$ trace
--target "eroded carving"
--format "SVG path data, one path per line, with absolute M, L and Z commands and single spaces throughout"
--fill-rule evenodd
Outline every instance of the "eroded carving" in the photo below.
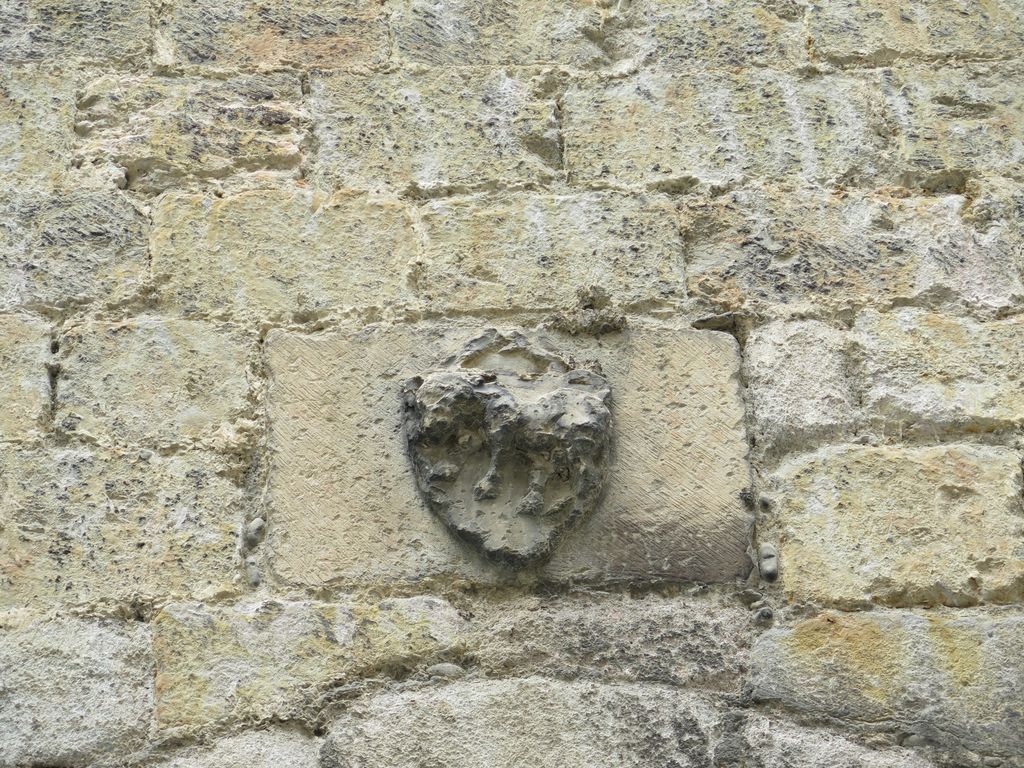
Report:
M 595 507 L 602 489 L 609 449 L 611 388 L 596 366 L 584 367 L 530 343 L 521 333 L 505 334 L 492 330 L 472 342 L 441 370 L 407 381 L 403 393 L 404 419 L 410 457 L 419 489 L 430 509 L 458 536 L 478 547 L 486 556 L 514 567 L 547 557 L 559 539 Z

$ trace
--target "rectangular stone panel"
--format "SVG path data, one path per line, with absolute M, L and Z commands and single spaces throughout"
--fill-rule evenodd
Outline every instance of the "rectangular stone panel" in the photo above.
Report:
M 170 447 L 192 445 L 231 450 L 245 441 L 246 422 L 252 415 L 246 366 L 255 347 L 255 335 L 250 337 L 232 327 L 199 321 L 145 317 L 121 322 L 91 321 L 65 328 L 59 339 L 59 375 L 57 384 L 55 422 L 61 431 L 106 444 Z
M 604 194 L 558 196 L 524 193 L 435 200 L 419 208 L 424 245 L 414 277 L 416 289 L 430 308 L 454 310 L 480 309 L 563 308 L 575 305 L 579 288 L 601 287 L 615 304 L 624 306 L 683 298 L 683 253 L 673 206 L 659 196 Z
M 137 603 L 144 605 L 169 598 L 210 598 L 233 592 L 239 529 L 243 514 L 243 492 L 225 477 L 226 463 L 196 452 L 164 457 L 145 451 L 121 453 L 89 448 L 28 449 L 0 445 L 0 608 L 44 611 L 51 608 L 93 606 L 112 611 L 129 610 Z
M 48 365 L 51 361 L 50 350 L 50 327 L 42 321 L 22 315 L 0 315 L 0 400 L 5 405 L 0 412 L 0 441 L 12 441 L 30 439 L 39 435 L 45 426 L 50 404 L 50 391 Z
M 1024 601 L 1024 507 L 1022 501 L 1021 455 L 1012 450 L 988 446 L 952 445 L 926 448 L 903 448 L 844 446 L 826 449 L 785 462 L 768 480 L 773 506 L 771 522 L 758 532 L 761 539 L 779 540 L 783 588 L 790 599 L 851 609 L 878 604 L 898 606 L 971 605 L 980 602 L 1006 603 Z
M 221 738 L 210 746 L 202 745 L 184 749 L 168 759 L 151 764 L 160 768 L 319 768 L 319 755 L 321 740 L 309 735 L 302 729 L 287 725 L 283 725 L 264 729 L 244 731 L 238 734 Z
M 314 121 L 317 152 L 308 177 L 324 188 L 391 189 L 418 196 L 496 187 L 538 185 L 558 176 L 561 162 L 555 98 L 545 77 L 531 78 L 528 72 L 470 67 L 372 73 L 314 74 L 311 80 L 310 109 Z
M 375 326 L 365 330 L 316 336 L 273 331 L 268 338 L 270 439 L 269 526 L 266 548 L 274 576 L 285 583 L 306 586 L 414 579 L 443 575 L 493 581 L 509 577 L 498 566 L 483 562 L 467 545 L 455 540 L 419 498 L 401 430 L 399 392 L 405 380 L 430 371 L 487 327 L 463 323 Z M 746 573 L 751 519 L 740 498 L 749 483 L 742 407 L 737 382 L 739 360 L 734 340 L 724 334 L 638 324 L 624 332 L 595 339 L 550 335 L 548 344 L 580 359 L 598 359 L 612 387 L 615 451 L 603 503 L 581 528 L 567 536 L 549 563 L 532 577 L 562 581 L 603 581 L 661 579 L 724 581 Z
M 383 64 L 388 56 L 388 31 L 384 5 L 373 0 L 285 0 L 272 3 L 256 3 L 251 0 L 178 0 L 159 15 L 156 57 L 159 64 L 199 70 L 271 69 L 284 67 L 328 69 Z
M 187 316 L 212 316 L 257 322 L 305 320 L 336 309 L 381 307 L 398 302 L 407 295 L 406 282 L 417 244 L 412 219 L 405 206 L 394 199 L 380 199 L 361 194 L 340 193 L 326 200 L 303 188 L 289 187 L 280 189 L 251 191 L 222 197 L 170 193 L 162 196 L 153 208 L 152 262 L 155 281 L 167 303 Z
M 153 660 L 149 625 L 139 622 L 123 623 L 76 619 L 65 619 L 0 626 L 0 764 L 7 766 L 96 765 L 139 748 L 145 744 L 153 709 Z
M 33 66 L 19 67 L 0 66 L 0 170 L 7 179 L 28 180 L 45 187 L 47 181 L 69 169 L 72 162 L 73 129 L 75 106 L 73 84 L 66 78 L 45 73 Z
M 109 163 L 123 175 L 118 183 L 140 193 L 157 194 L 169 188 L 193 185 L 199 182 L 225 181 L 242 174 L 270 175 L 272 179 L 297 176 L 306 135 L 306 120 L 300 104 L 302 97 L 300 76 L 296 73 L 278 73 L 262 75 L 241 75 L 226 80 L 107 75 L 86 84 L 79 98 L 77 123 L 78 151 L 88 163 Z

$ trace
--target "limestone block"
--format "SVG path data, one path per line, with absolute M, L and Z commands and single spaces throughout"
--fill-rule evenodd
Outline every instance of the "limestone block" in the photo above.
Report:
M 44 73 L 31 66 L 18 68 L 2 65 L 0 72 L 0 171 L 11 183 L 15 179 L 41 181 L 58 175 L 71 167 L 73 130 L 75 105 L 72 85 L 67 78 Z
M 857 422 L 858 407 L 849 354 L 850 343 L 845 333 L 820 322 L 819 321 L 774 322 L 756 329 L 748 338 L 744 351 L 743 369 L 755 430 L 755 444 L 770 454 L 780 453 L 849 434 Z
M 66 619 L 0 627 L 0 734 L 0 763 L 6 766 L 51 765 L 93 765 L 112 755 L 123 755 L 141 746 L 147 735 L 153 708 L 153 663 L 149 627 L 142 622 L 120 623 L 73 619 Z
M 715 188 L 733 185 L 751 178 L 790 179 L 803 183 L 845 184 L 871 178 L 888 169 L 891 151 L 885 100 L 879 88 L 866 77 L 843 75 L 805 79 L 789 73 L 763 69 L 709 70 L 681 73 L 652 69 L 621 79 L 581 78 L 567 89 L 562 103 L 566 166 L 571 181 L 591 186 L 637 185 L 673 192 L 685 192 L 700 183 Z
M 0 440 L 6 441 L 30 438 L 37 434 L 48 414 L 50 391 L 47 365 L 50 361 L 50 327 L 39 320 L 19 315 L 0 315 L 0 400 L 5 404 L 0 413 Z
M 183 732 L 235 721 L 285 720 L 317 711 L 330 689 L 359 677 L 385 673 L 461 651 L 465 624 L 451 605 L 437 597 L 390 598 L 375 604 L 346 600 L 337 603 L 295 602 L 255 599 L 232 606 L 205 606 L 199 603 L 170 604 L 154 619 L 154 648 L 156 657 L 157 727 L 165 732 Z
M 805 187 L 750 186 L 710 199 L 694 197 L 682 206 L 681 223 L 687 249 L 687 287 L 690 295 L 709 301 L 718 311 L 790 316 L 805 313 L 838 316 L 864 306 L 884 307 L 909 302 L 950 308 L 967 307 L 982 315 L 996 315 L 1018 306 L 1024 297 L 1021 275 L 1022 229 L 1009 183 L 972 183 L 970 193 L 933 196 L 907 196 L 880 190 L 835 192 Z M 990 201 L 975 211 L 974 197 Z
M 776 499 L 784 591 L 793 599 L 848 608 L 878 603 L 889 605 L 970 605 L 980 601 L 1007 602 L 1024 600 L 1024 515 L 1020 456 L 1012 450 L 987 446 L 953 445 L 927 448 L 902 448 L 842 446 L 791 460 L 778 469 L 770 481 Z
M 545 78 L 530 79 L 527 74 L 475 67 L 446 68 L 384 73 L 341 73 L 312 76 L 310 102 L 318 150 L 308 177 L 324 188 L 391 189 L 415 195 L 540 184 L 560 174 L 561 161 L 555 99 Z
M 325 200 L 302 188 L 287 187 L 273 190 L 257 190 L 216 198 L 199 195 L 167 193 L 153 207 L 152 265 L 156 284 L 170 305 L 185 315 L 286 322 L 351 307 L 380 307 L 404 299 L 409 263 L 414 258 L 415 238 L 412 223 L 402 203 L 344 192 Z
M 537 64 L 559 64 L 580 67 L 599 66 L 608 60 L 601 41 L 602 14 L 596 4 L 582 0 L 502 0 L 485 4 L 464 0 L 400 0 L 391 19 L 397 57 L 410 62 L 444 66 L 487 65 L 519 66 Z
M 709 765 L 709 736 L 717 715 L 706 700 L 674 689 L 642 684 L 603 685 L 529 678 L 521 680 L 488 680 L 456 683 L 427 690 L 402 693 L 387 693 L 356 703 L 329 730 L 322 755 L 324 768 L 442 765 L 464 768 L 511 768 L 515 766 L 613 768 L 625 765 L 678 766 Z
M 918 431 L 928 435 L 948 430 L 985 431 L 1016 428 L 1024 421 L 1024 409 L 1017 374 L 1024 362 L 1024 323 L 1018 318 L 985 323 L 912 309 L 902 309 L 889 313 L 866 312 L 858 318 L 853 332 L 864 359 L 862 375 L 866 385 L 863 402 L 879 429 L 889 434 Z
M 965 749 L 990 755 L 1018 756 L 1024 752 L 1024 732 L 1020 729 L 1021 703 L 1024 699 L 1024 617 L 1000 613 L 987 614 L 977 611 L 912 613 L 904 611 L 875 611 L 857 614 L 827 612 L 787 628 L 773 628 L 760 637 L 752 650 L 751 687 L 755 701 L 775 702 L 811 717 L 828 716 L 895 729 L 956 753 Z
M 228 449 L 244 439 L 245 420 L 251 413 L 246 363 L 255 340 L 230 327 L 198 321 L 144 317 L 121 322 L 86 322 L 66 328 L 60 338 L 60 372 L 57 388 L 55 421 L 61 430 L 104 443 L 135 444 L 169 447 L 198 443 Z
M 121 169 L 124 177 L 118 183 L 138 192 L 156 194 L 166 189 L 199 182 L 227 180 L 238 174 L 249 174 L 291 177 L 297 175 L 306 134 L 306 120 L 299 103 L 302 97 L 300 77 L 292 72 L 262 75 L 240 76 L 224 80 L 106 75 L 87 84 L 79 98 L 79 112 L 76 127 L 80 154 L 89 163 L 108 162 Z
M 238 531 L 242 522 L 243 492 L 225 477 L 225 463 L 196 452 L 163 457 L 148 452 L 121 454 L 90 448 L 23 449 L 6 445 L 0 449 L 0 609 L 26 608 L 36 610 L 82 605 L 119 610 L 172 598 L 210 598 L 233 591 Z
M 473 667 L 491 677 L 536 675 L 566 680 L 644 681 L 675 686 L 690 686 L 735 692 L 745 667 L 751 613 L 741 606 L 709 597 L 685 598 L 602 596 L 574 594 L 565 596 L 527 597 L 498 602 L 481 600 L 471 606 L 473 630 L 469 642 Z
M 404 381 L 432 369 L 487 327 L 450 322 L 441 325 L 373 326 L 364 330 L 316 336 L 273 331 L 268 337 L 270 441 L 269 522 L 266 546 L 274 575 L 288 584 L 309 586 L 414 579 L 445 575 L 487 580 L 505 578 L 504 569 L 483 563 L 471 550 L 453 538 L 419 498 L 401 433 L 399 394 Z M 545 578 L 558 580 L 729 579 L 746 572 L 750 517 L 740 498 L 749 483 L 742 407 L 736 379 L 739 363 L 735 342 L 725 334 L 638 324 L 624 332 L 595 339 L 539 334 L 541 342 L 581 359 L 598 359 L 613 390 L 614 452 L 602 504 L 584 524 L 566 538 L 542 571 Z
M 683 253 L 674 212 L 669 203 L 655 196 L 610 194 L 548 195 L 527 193 L 478 196 L 432 201 L 419 208 L 425 245 L 413 277 L 419 293 L 431 308 L 454 310 L 478 309 L 563 308 L 575 305 L 578 288 L 596 286 L 604 289 L 614 303 L 624 306 L 683 297 Z
M 158 768 L 318 768 L 321 739 L 311 737 L 300 731 L 283 726 L 245 732 L 220 739 L 210 747 L 197 747 L 186 750 L 167 760 L 152 764 Z
M 964 1 L 928 0 L 917 2 L 891 2 L 887 0 L 839 0 L 834 2 L 810 4 L 807 16 L 809 43 L 813 55 L 840 66 L 881 66 L 903 58 L 919 58 L 930 60 L 941 58 L 990 58 L 993 53 L 1019 49 L 1024 42 L 1024 29 L 1021 25 L 1019 4 L 1006 0 L 978 3 Z
M 384 63 L 388 53 L 388 32 L 383 4 L 367 0 L 287 0 L 270 4 L 261 4 L 244 0 L 179 0 L 160 16 L 158 23 L 157 62 L 163 65 L 181 65 L 195 70 L 299 68 L 331 69 Z
M 104 67 L 117 66 L 139 69 L 148 66 L 152 36 L 150 30 L 150 4 L 137 0 L 5 0 L 0 6 L 0 19 L 4 32 L 0 42 L 0 60 L 8 63 L 39 62 L 59 68 L 90 62 Z

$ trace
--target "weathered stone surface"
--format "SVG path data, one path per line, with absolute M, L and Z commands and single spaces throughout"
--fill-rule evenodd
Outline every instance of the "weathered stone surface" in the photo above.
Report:
M 43 73 L 32 67 L 23 68 L 0 66 L 0 168 L 6 179 L 20 178 L 33 180 L 38 183 L 53 178 L 71 167 L 74 114 L 75 107 L 72 88 L 67 78 Z M 3 10 L 0 10 L 0 24 L 3 18 Z
M 234 721 L 284 720 L 315 711 L 331 688 L 359 677 L 395 671 L 462 650 L 464 622 L 446 601 L 430 597 L 386 599 L 376 604 L 359 604 L 349 600 L 337 603 L 289 602 L 261 599 L 224 607 L 187 603 L 169 605 L 154 619 L 154 645 L 157 667 L 157 725 L 162 731 L 182 732 Z
M 284 727 L 272 727 L 264 730 L 248 731 L 218 740 L 211 748 L 199 747 L 186 750 L 167 760 L 152 764 L 161 768 L 318 768 L 321 741 L 302 732 Z
M 873 602 L 890 605 L 970 605 L 980 601 L 1007 602 L 1024 600 L 1024 514 L 1020 454 L 1004 448 L 961 445 L 911 449 L 849 446 L 823 450 L 785 463 L 771 478 L 781 546 L 783 586 L 792 599 L 846 607 L 863 607 Z
M 868 312 L 858 317 L 853 334 L 862 349 L 865 389 L 863 401 L 878 430 L 887 434 L 920 433 L 929 434 L 950 430 L 977 432 L 1014 428 L 1024 422 L 1024 405 L 1017 374 L 1024 362 L 1024 323 L 1019 318 L 985 323 L 912 309 L 901 309 L 887 314 Z
M 260 174 L 290 178 L 298 175 L 306 133 L 306 120 L 299 103 L 302 98 L 299 74 L 280 73 L 237 77 L 225 80 L 179 79 L 139 76 L 104 76 L 87 84 L 79 98 L 76 128 L 80 154 L 90 163 L 109 162 L 123 174 L 117 183 L 136 192 L 157 193 L 169 188 L 204 181 L 222 181 L 240 174 Z
M 415 195 L 541 184 L 560 174 L 561 160 L 555 101 L 547 78 L 476 67 L 379 73 L 349 73 L 314 76 L 311 81 L 310 110 L 314 118 L 317 152 L 309 174 L 312 181 L 326 188 L 391 189 Z
M 694 198 L 682 206 L 681 223 L 687 251 L 687 287 L 690 295 L 709 301 L 718 311 L 790 316 L 802 314 L 839 316 L 862 307 L 914 303 L 994 315 L 1019 305 L 1024 298 L 1024 285 L 1021 278 L 1022 229 L 1013 182 L 971 183 L 966 195 L 908 196 L 887 191 L 831 191 L 806 187 L 750 186 L 714 198 Z
M 242 492 L 224 477 L 225 463 L 195 453 L 162 458 L 147 452 L 122 454 L 88 448 L 26 449 L 5 445 L 0 451 L 0 608 L 42 610 L 60 606 L 93 605 L 114 610 L 178 597 L 210 598 L 233 591 L 238 531 L 242 521 Z
M 61 68 L 83 63 L 141 68 L 148 66 L 151 41 L 149 3 L 136 0 L 5 0 L 0 6 L 0 28 L 4 29 L 0 42 L 0 60 L 7 62 L 41 62 Z
M 245 442 L 250 411 L 247 358 L 254 340 L 230 327 L 198 321 L 145 317 L 121 322 L 87 322 L 66 328 L 60 337 L 60 372 L 57 388 L 55 421 L 61 430 L 104 443 L 137 444 L 166 447 L 196 444 L 231 449 Z
M 734 692 L 745 668 L 751 612 L 737 604 L 706 596 L 695 598 L 673 598 L 575 594 L 566 596 L 531 597 L 505 601 L 480 601 L 471 606 L 473 628 L 469 643 L 473 667 L 492 677 L 535 675 L 570 680 L 643 681 Z
M 22 315 L 0 315 L 0 399 L 5 404 L 0 413 L 0 440 L 18 440 L 32 437 L 42 429 L 49 407 L 49 385 L 47 365 L 50 360 L 50 328 L 43 322 Z
M 807 19 L 811 54 L 839 66 L 880 66 L 904 58 L 938 59 L 943 58 L 993 58 L 1024 45 L 1024 29 L 1021 25 L 1019 5 L 1005 0 L 993 0 L 982 3 L 952 3 L 940 0 L 894 3 L 883 0 L 839 0 L 834 2 L 810 4 Z
M 288 186 L 282 189 L 249 191 L 221 198 L 168 193 L 154 205 L 152 249 L 154 279 L 169 304 L 184 315 L 275 321 L 302 320 L 333 310 L 384 306 L 407 298 L 406 280 L 416 251 L 412 221 L 403 205 L 395 201 L 342 192 L 325 200 L 306 190 Z
M 490 559 L 515 567 L 546 558 L 561 539 L 592 511 L 602 493 L 611 441 L 611 388 L 596 366 L 584 367 L 533 344 L 521 333 L 505 334 L 492 329 L 471 342 L 442 369 L 414 377 L 403 386 L 403 425 L 414 475 L 423 500 L 456 536 L 470 543 Z
M 715 190 L 753 178 L 788 179 L 801 183 L 856 184 L 888 170 L 892 151 L 883 93 L 866 78 L 842 75 L 809 79 L 768 69 L 710 70 L 680 74 L 652 68 L 622 79 L 581 78 L 567 89 L 562 102 L 566 166 L 571 181 L 592 187 L 630 185 L 673 192 L 684 192 L 701 183 Z
M 460 310 L 469 309 L 563 308 L 574 305 L 578 288 L 594 286 L 604 289 L 615 303 L 626 306 L 683 297 L 683 252 L 673 208 L 658 196 L 603 194 L 576 195 L 505 194 L 432 201 L 418 209 L 424 235 L 424 252 L 413 275 L 418 292 L 430 307 Z
M 704 699 L 669 688 L 638 684 L 607 685 L 556 682 L 532 677 L 524 680 L 459 682 L 425 691 L 384 694 L 355 704 L 329 730 L 322 755 L 324 768 L 380 768 L 411 765 L 441 765 L 465 768 L 510 768 L 525 765 L 542 767 L 583 766 L 605 768 L 624 766 L 709 765 L 709 743 L 717 715 Z
M 751 690 L 756 700 L 775 702 L 811 716 L 829 716 L 901 731 L 955 753 L 964 750 L 1015 758 L 1024 752 L 1024 732 L 1020 727 L 1024 697 L 1024 616 L 966 611 L 918 614 L 904 611 L 879 611 L 866 614 L 825 613 L 789 628 L 774 628 L 763 634 L 752 649 Z
M 178 0 L 159 18 L 156 55 L 157 63 L 166 66 L 178 65 L 196 69 L 268 69 L 284 67 L 327 69 L 379 64 L 385 62 L 388 52 L 388 32 L 383 4 L 367 0 L 287 0 L 261 5 L 244 0 Z
M 817 321 L 774 322 L 757 329 L 749 336 L 744 350 L 743 369 L 754 425 L 756 446 L 771 455 L 843 436 L 851 432 L 858 414 L 858 403 L 851 375 L 850 341 L 847 334 Z
M 140 623 L 120 623 L 67 619 L 0 627 L 0 762 L 4 766 L 89 765 L 112 755 L 124 755 L 141 746 L 147 736 L 153 705 L 153 662 L 148 625 Z
M 402 382 L 456 352 L 481 329 L 452 322 L 441 325 L 371 327 L 359 332 L 310 337 L 274 332 L 269 337 L 271 452 L 269 499 L 271 510 L 267 547 L 275 576 L 292 584 L 317 585 L 454 574 L 487 579 L 497 578 L 496 566 L 486 567 L 452 537 L 420 501 L 404 452 L 398 396 Z M 596 339 L 549 336 L 549 346 L 581 360 L 597 359 L 614 392 L 615 460 L 609 469 L 606 497 L 594 514 L 564 541 L 543 571 L 543 577 L 560 580 L 731 579 L 750 568 L 746 554 L 751 520 L 739 497 L 749 483 L 742 409 L 736 379 L 739 363 L 735 342 L 725 334 L 641 325 Z
M 125 304 L 144 291 L 148 273 L 147 248 L 148 227 L 145 216 L 121 193 L 114 189 L 74 185 L 69 178 L 68 184 L 54 189 L 26 187 L 0 191 L 0 305 L 5 309 L 20 307 L 49 311 L 90 304 L 112 307 Z
M 602 13 L 596 4 L 582 0 L 503 0 L 484 4 L 464 0 L 404 0 L 398 3 L 391 19 L 397 56 L 407 61 L 444 66 L 560 64 L 580 67 L 597 66 L 609 61 L 602 42 Z

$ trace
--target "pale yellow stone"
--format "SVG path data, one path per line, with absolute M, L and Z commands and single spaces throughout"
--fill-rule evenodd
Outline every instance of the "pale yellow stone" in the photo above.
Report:
M 531 78 L 528 73 L 472 67 L 377 73 L 314 74 L 311 79 L 310 110 L 314 118 L 317 151 L 308 177 L 324 188 L 392 189 L 418 195 L 509 186 L 538 185 L 560 174 L 560 149 L 555 100 L 546 77 Z
M 76 606 L 90 606 L 131 615 L 135 605 L 192 597 L 207 599 L 233 591 L 238 531 L 241 524 L 243 492 L 226 478 L 224 462 L 196 452 L 164 457 L 148 452 L 111 452 L 94 448 L 41 448 L 32 450 L 3 445 L 0 456 L 0 608 L 45 611 Z
M 786 462 L 771 478 L 781 555 L 783 588 L 791 599 L 846 608 L 862 607 L 873 603 L 889 605 L 967 605 L 979 602 L 1009 602 L 1024 599 L 1024 515 L 1020 455 L 1008 449 L 983 446 L 957 445 L 925 448 L 902 448 L 846 446 L 824 450 Z
M 254 340 L 230 327 L 190 320 L 142 318 L 120 322 L 88 322 L 66 328 L 60 338 L 60 372 L 57 390 L 55 422 L 62 431 L 106 444 L 136 444 L 164 447 L 198 444 L 229 449 L 242 439 L 251 411 L 246 365 Z
M 0 315 L 0 400 L 5 405 L 0 412 L 0 440 L 6 441 L 30 438 L 40 433 L 48 415 L 50 395 L 48 365 L 51 361 L 50 350 L 50 327 L 42 321 L 19 315 Z
M 244 68 L 267 69 L 285 67 L 328 69 L 384 63 L 388 53 L 388 32 L 384 4 L 371 0 L 277 0 L 269 4 L 254 3 L 249 0 L 178 0 L 162 15 L 157 28 L 164 46 L 161 50 L 167 62 L 199 70 Z
M 0 69 L 0 79 L 3 85 L 0 89 L 0 171 L 10 184 L 17 177 L 39 184 L 62 173 L 70 168 L 73 154 L 72 147 L 75 106 L 72 85 L 67 78 L 43 73 L 32 67 L 18 68 L 3 65 Z
M 579 288 L 595 286 L 603 288 L 615 303 L 624 306 L 683 298 L 683 253 L 673 206 L 657 196 L 604 194 L 557 196 L 524 193 L 482 196 L 430 202 L 419 210 L 425 246 L 414 276 L 416 288 L 429 308 L 456 310 L 567 307 L 575 304 Z
M 369 327 L 365 330 L 317 336 L 272 331 L 267 342 L 271 383 L 268 395 L 270 424 L 269 528 L 265 548 L 273 577 L 290 585 L 313 587 L 445 577 L 489 582 L 511 578 L 511 573 L 484 561 L 452 535 L 422 503 L 408 462 L 401 426 L 399 392 L 404 380 L 433 369 L 487 326 L 450 322 L 439 325 Z M 553 580 L 622 581 L 664 578 L 720 581 L 746 573 L 751 519 L 740 498 L 749 481 L 742 407 L 737 382 L 739 363 L 735 342 L 724 334 L 636 324 L 623 333 L 603 336 L 600 340 L 540 334 L 555 349 L 599 362 L 612 386 L 617 441 L 603 504 L 581 528 L 567 536 L 540 575 Z
M 285 720 L 315 713 L 328 698 L 330 690 L 365 676 L 404 669 L 464 652 L 465 623 L 447 601 L 431 597 L 413 597 L 361 603 L 348 598 L 332 603 L 254 599 L 231 606 L 205 606 L 200 603 L 169 604 L 153 621 L 156 664 L 156 725 L 166 733 L 186 732 L 237 721 Z
M 260 173 L 272 180 L 297 176 L 306 134 L 306 119 L 300 106 L 301 82 L 297 72 L 242 76 L 224 80 L 107 75 L 86 84 L 80 98 L 76 128 L 81 156 L 89 163 L 107 162 L 122 170 L 121 185 L 142 193 L 158 193 L 170 187 L 225 180 L 239 174 Z
M 303 188 L 250 191 L 215 199 L 200 195 L 166 194 L 153 207 L 152 266 L 158 289 L 171 306 L 186 315 L 284 321 L 314 317 L 319 313 L 348 308 L 380 307 L 397 302 L 408 294 L 407 279 L 416 241 L 409 212 L 397 201 L 343 193 L 324 201 Z

